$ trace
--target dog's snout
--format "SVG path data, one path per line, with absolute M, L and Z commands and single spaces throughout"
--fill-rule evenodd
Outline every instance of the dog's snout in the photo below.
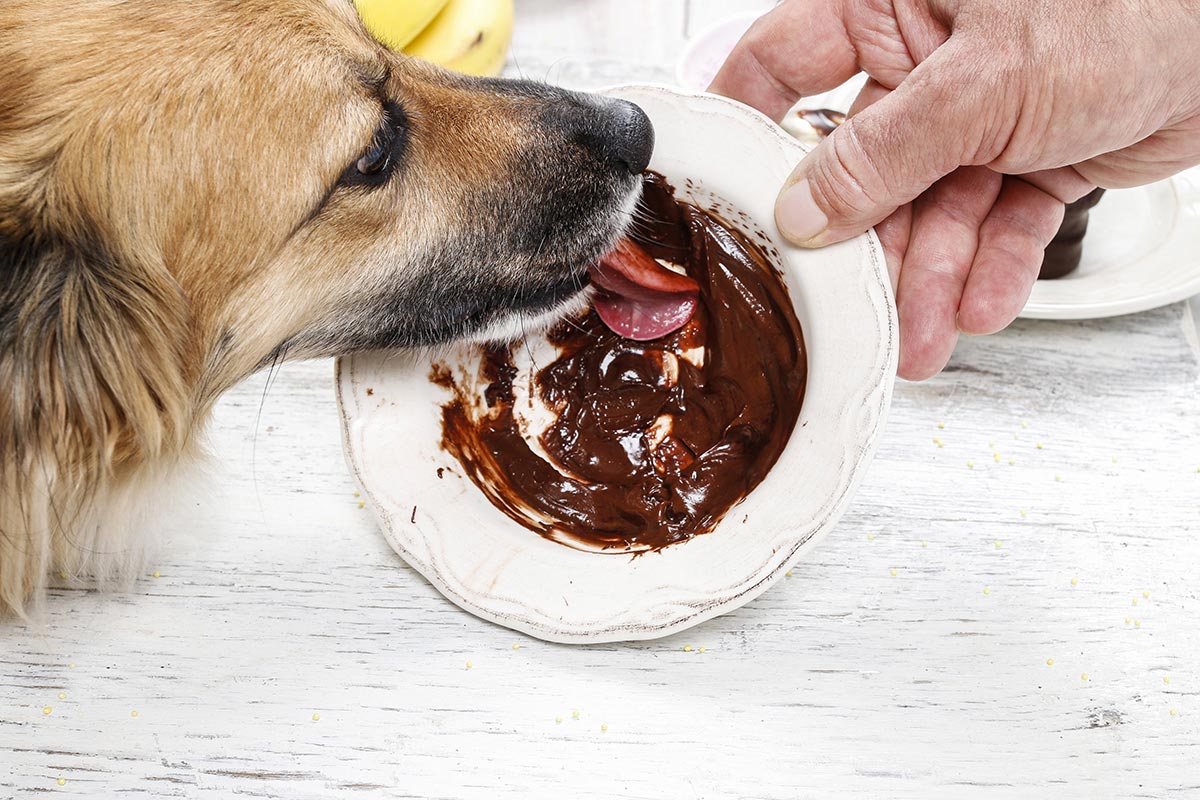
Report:
M 611 114 L 612 122 L 611 128 L 606 137 L 610 144 L 611 151 L 610 156 L 613 161 L 625 167 L 631 174 L 639 175 L 647 168 L 653 152 L 654 142 L 654 130 L 651 122 L 643 110 L 636 104 L 624 101 L 617 101 Z
M 642 109 L 633 103 L 617 100 L 588 98 L 583 102 L 575 102 L 557 106 L 552 115 L 555 124 L 572 140 L 584 147 L 607 167 L 625 174 L 640 175 L 649 164 L 654 146 L 654 130 L 651 122 Z

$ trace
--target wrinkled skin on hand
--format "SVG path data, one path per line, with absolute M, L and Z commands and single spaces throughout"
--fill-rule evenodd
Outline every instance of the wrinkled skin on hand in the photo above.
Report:
M 1046 247 L 1061 223 L 1064 205 L 1098 187 L 1119 188 L 1154 182 L 1200 162 L 1200 5 L 1186 0 L 811 0 L 787 0 L 752 26 L 715 79 L 710 89 L 750 104 L 779 120 L 799 97 L 829 90 L 863 70 L 871 77 L 851 110 L 851 118 L 801 163 L 780 195 L 776 218 L 783 235 L 801 245 L 817 247 L 858 235 L 874 224 L 883 243 L 899 309 L 901 328 L 900 375 L 923 380 L 944 368 L 960 334 L 989 334 L 1007 327 L 1027 301 Z

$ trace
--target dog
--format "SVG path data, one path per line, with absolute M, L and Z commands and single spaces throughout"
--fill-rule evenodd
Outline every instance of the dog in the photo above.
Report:
M 206 418 L 220 393 L 257 371 L 288 359 L 328 357 L 368 349 L 425 347 L 464 338 L 493 339 L 545 324 L 581 302 L 588 289 L 586 266 L 611 248 L 630 223 L 653 146 L 653 129 L 638 107 L 530 82 L 466 78 L 390 51 L 369 37 L 348 0 L 199 0 L 141 3 L 118 0 L 3 0 L 0 13 L 0 611 L 28 615 L 53 571 L 104 580 L 136 568 L 141 547 L 137 524 L 197 458 Z

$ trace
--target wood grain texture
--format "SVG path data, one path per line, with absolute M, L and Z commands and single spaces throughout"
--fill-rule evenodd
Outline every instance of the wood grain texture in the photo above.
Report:
M 341 452 L 329 362 L 287 365 L 263 397 L 263 375 L 223 399 L 213 421 L 210 489 L 160 523 L 159 577 L 144 576 L 126 592 L 103 596 L 67 585 L 55 589 L 37 625 L 0 625 L 0 798 L 376 798 L 787 799 L 831 796 L 903 798 L 1186 798 L 1200 796 L 1200 583 L 1200 364 L 1187 339 L 1183 305 L 1129 317 L 1085 323 L 1021 322 L 999 336 L 964 340 L 945 374 L 923 385 L 899 384 L 889 428 L 857 501 L 843 522 L 788 581 L 741 610 L 677 637 L 651 643 L 573 647 L 541 644 L 462 614 L 394 556 L 352 492 Z M 670 61 L 624 66 L 601 55 L 579 62 L 575 79 L 644 78 Z M 564 18 L 602 3 L 521 2 L 561 16 L 544 30 L 571 30 Z

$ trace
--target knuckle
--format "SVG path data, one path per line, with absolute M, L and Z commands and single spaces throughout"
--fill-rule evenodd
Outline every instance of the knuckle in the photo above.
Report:
M 877 208 L 887 193 L 877 164 L 859 136 L 854 120 L 850 120 L 827 139 L 825 157 L 818 160 L 816 168 L 809 177 L 817 202 L 829 213 L 830 218 L 846 221 L 857 220 Z

